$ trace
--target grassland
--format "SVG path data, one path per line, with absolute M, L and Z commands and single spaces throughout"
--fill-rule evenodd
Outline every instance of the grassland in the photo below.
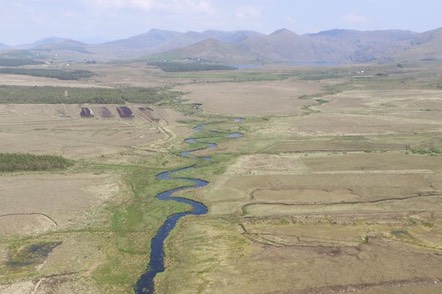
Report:
M 73 165 L 73 162 L 64 158 L 60 156 L 46 155 L 20 154 L 0 153 L 0 171 L 4 172 L 25 171 L 39 171 L 59 169 L 64 169 L 68 167 Z
M 358 69 L 340 69 L 336 72 L 300 73 L 296 76 L 316 84 L 316 92 L 293 92 L 294 81 L 254 83 L 184 86 L 191 102 L 201 102 L 210 113 L 248 116 L 241 126 L 246 135 L 240 140 L 224 144 L 231 163 L 221 175 L 214 177 L 206 191 L 197 191 L 197 198 L 209 205 L 209 215 L 205 219 L 185 220 L 174 233 L 168 246 L 170 265 L 168 270 L 158 278 L 158 293 L 338 293 L 352 290 L 364 293 L 439 293 L 441 279 L 440 252 L 442 222 L 440 209 L 442 160 L 439 154 L 442 125 L 440 119 L 440 92 L 428 84 L 426 69 L 415 68 L 393 73 L 394 67 L 367 68 L 363 77 Z M 301 102 L 291 107 L 283 102 L 285 94 L 277 86 L 287 82 L 283 88 Z M 261 104 L 271 95 L 274 108 Z
M 380 65 L 331 68 L 272 67 L 224 72 L 165 73 L 144 64 L 94 65 L 87 69 L 98 74 L 80 86 L 95 85 L 81 92 L 79 81 L 53 83 L 69 93 L 102 93 L 107 97 L 118 96 L 126 86 L 135 97 L 139 88 L 156 88 L 154 100 L 123 100 L 134 110 L 135 118 L 103 117 L 79 118 L 80 105 L 63 101 L 59 104 L 0 104 L 0 137 L 3 152 L 59 155 L 76 161 L 68 170 L 6 173 L 0 176 L 2 203 L 0 213 L 0 293 L 129 293 L 147 264 L 151 238 L 167 216 L 190 208 L 181 204 L 158 201 L 156 193 L 185 184 L 180 181 L 159 181 L 154 176 L 165 170 L 197 164 L 195 169 L 183 171 L 178 175 L 205 179 L 210 185 L 181 195 L 205 203 L 209 209 L 208 215 L 187 217 L 181 221 L 166 242 L 166 270 L 155 279 L 157 293 L 338 293 L 352 291 L 364 293 L 440 293 L 442 284 L 442 210 L 439 202 L 442 196 L 442 137 L 440 67 L 425 65 Z M 7 88 L 19 90 L 29 77 L 7 76 Z M 193 156 L 212 156 L 211 160 L 179 157 L 180 151 L 199 149 Z M 113 108 L 118 104 L 94 104 L 89 100 L 87 104 L 96 114 L 101 107 Z M 228 139 L 228 132 L 243 132 L 243 138 Z M 139 108 L 153 108 L 152 117 L 147 117 Z M 205 149 L 205 142 L 218 143 L 217 149 Z M 189 137 L 198 138 L 197 143 L 187 144 L 182 141 Z M 192 132 L 192 127 L 204 123 L 206 128 Z M 42 85 L 51 86 L 49 79 L 38 78 Z M 40 91 L 59 91 L 57 87 L 46 87 Z M 166 92 L 171 85 L 174 92 Z

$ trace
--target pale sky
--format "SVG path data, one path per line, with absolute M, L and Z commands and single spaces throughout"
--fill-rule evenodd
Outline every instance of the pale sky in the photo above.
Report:
M 183 32 L 190 31 L 200 32 L 209 29 L 230 31 L 237 30 L 253 30 L 268 34 L 278 29 L 287 28 L 298 34 L 312 33 L 336 28 L 362 30 L 404 29 L 419 32 L 435 29 L 442 26 L 442 0 L 436 0 L 228 0 L 0 0 L 0 43 L 11 45 L 30 43 L 43 38 L 56 36 L 74 39 L 91 43 L 125 38 L 146 32 L 153 28 Z

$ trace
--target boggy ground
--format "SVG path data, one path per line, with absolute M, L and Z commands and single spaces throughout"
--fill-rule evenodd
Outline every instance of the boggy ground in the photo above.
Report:
M 250 116 L 243 124 L 246 137 L 221 147 L 231 152 L 231 163 L 222 175 L 213 179 L 206 189 L 197 192 L 197 197 L 209 206 L 209 217 L 194 219 L 186 219 L 174 233 L 168 246 L 169 258 L 169 269 L 158 278 L 159 293 L 344 293 L 348 292 L 371 293 L 439 293 L 442 289 L 442 162 L 441 89 L 433 88 L 434 79 L 425 80 L 427 68 L 420 72 L 414 68 L 412 79 L 409 72 L 396 72 L 383 78 L 376 75 L 358 76 L 319 80 L 328 92 L 300 97 L 302 104 L 273 113 L 262 120 Z M 246 96 L 244 88 L 234 94 L 236 87 L 229 87 L 227 102 L 234 101 L 236 106 L 231 112 L 249 114 L 241 105 L 242 97 L 248 102 L 251 97 L 264 98 L 257 96 L 254 87 Z M 223 103 L 219 96 L 213 103 L 207 94 L 203 101 L 213 105 Z M 199 93 L 204 88 L 197 86 L 195 92 Z M 258 101 L 251 109 L 260 106 Z
M 128 105 L 136 111 L 134 119 L 108 118 L 79 118 L 80 105 L 0 105 L 0 142 L 3 152 L 24 152 L 61 155 L 77 161 L 73 167 L 66 171 L 9 173 L 0 175 L 1 208 L 0 225 L 0 293 L 129 293 L 147 264 L 151 238 L 166 216 L 188 208 L 156 200 L 154 194 L 183 184 L 178 181 L 159 182 L 154 178 L 158 172 L 199 162 L 198 167 L 182 175 L 210 180 L 209 186 L 182 195 L 204 202 L 209 208 L 209 215 L 183 218 L 166 243 L 167 270 L 156 278 L 156 293 L 342 293 L 356 291 L 364 293 L 440 293 L 442 282 L 442 209 L 440 202 L 442 195 L 442 108 L 438 66 L 407 65 L 401 68 L 391 65 L 332 68 L 269 67 L 253 70 L 228 72 L 166 73 L 142 64 L 98 65 L 87 68 L 99 74 L 88 81 L 54 83 L 51 79 L 11 76 L 1 77 L 10 85 L 46 85 L 110 87 L 119 86 L 174 86 L 183 92 L 183 101 L 154 107 L 155 118 L 137 110 L 148 105 Z M 203 150 L 193 153 L 201 156 L 212 155 L 211 161 L 179 158 L 178 151 L 199 148 L 206 144 L 184 145 L 183 139 L 191 136 L 218 143 L 217 150 Z M 226 140 L 225 132 L 244 132 L 243 138 Z M 207 122 L 204 131 L 192 132 L 192 126 Z M 186 102 L 202 103 L 203 113 Z M 97 115 L 100 105 L 88 105 Z M 115 115 L 115 105 L 106 105 Z M 245 120 L 234 120 L 243 115 Z
M 442 215 L 440 200 L 442 196 L 441 173 L 442 160 L 438 157 L 404 154 L 376 154 L 356 153 L 307 156 L 277 155 L 254 155 L 243 157 L 202 197 L 210 204 L 210 215 L 207 220 L 188 220 L 173 240 L 170 251 L 178 253 L 177 267 L 167 272 L 165 284 L 170 286 L 169 279 L 179 278 L 181 293 L 191 293 L 197 286 L 201 293 L 327 293 L 338 293 L 352 289 L 369 293 L 387 293 L 398 287 L 407 293 L 436 293 L 440 291 L 442 235 Z M 176 289 L 169 286 L 165 292 Z M 283 163 L 274 166 L 270 163 Z M 289 169 L 291 163 L 295 168 Z
M 179 160 L 169 161 L 168 149 L 174 144 L 176 133 L 191 131 L 176 122 L 185 118 L 181 113 L 166 108 L 149 105 L 150 111 L 145 110 L 148 105 L 128 105 L 134 112 L 134 118 L 123 119 L 118 116 L 114 105 L 87 105 L 96 113 L 94 118 L 80 118 L 81 105 L 6 104 L 0 106 L 0 142 L 2 152 L 13 152 L 60 155 L 75 161 L 74 167 L 61 171 L 0 173 L 0 293 L 126 293 L 131 291 L 132 286 L 145 266 L 149 251 L 148 242 L 155 229 L 150 227 L 161 223 L 162 219 L 177 208 L 163 207 L 154 203 L 145 208 L 134 195 L 143 196 L 156 194 L 146 192 L 146 186 L 154 187 L 151 180 L 162 166 L 181 164 Z M 133 236 L 134 232 L 127 224 L 127 219 L 140 212 L 134 210 L 134 206 L 150 215 L 141 223 L 138 236 Z M 113 117 L 100 117 L 99 109 L 106 107 L 113 112 Z M 124 262 L 133 271 L 121 270 Z M 135 241 L 137 249 L 132 248 Z

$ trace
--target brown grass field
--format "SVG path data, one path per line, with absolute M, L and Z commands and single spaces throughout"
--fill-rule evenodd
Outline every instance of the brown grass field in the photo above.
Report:
M 0 293 L 103 293 L 108 292 L 91 278 L 98 267 L 107 261 L 106 253 L 112 242 L 109 221 L 113 207 L 124 202 L 129 195 L 124 172 L 107 168 L 91 168 L 94 164 L 121 165 L 135 164 L 167 151 L 174 142 L 175 128 L 182 129 L 175 121 L 185 118 L 182 114 L 170 109 L 153 106 L 148 114 L 139 109 L 142 105 L 129 105 L 135 116 L 129 119 L 119 118 L 115 105 L 87 105 L 96 115 L 91 118 L 80 118 L 81 105 L 0 104 L 0 144 L 2 152 L 11 153 L 54 154 L 78 161 L 71 170 L 50 172 L 20 172 L 0 174 L 0 275 Z M 30 244 L 39 244 L 50 241 L 61 242 L 44 260 L 17 267 L 9 265 L 16 251 L 20 252 Z M 13 84 L 20 85 L 32 84 L 29 77 L 16 76 Z M 99 115 L 101 107 L 106 107 L 113 113 L 113 117 L 103 117 Z M 44 83 L 38 85 L 67 86 L 68 82 L 51 84 L 51 79 L 43 79 Z M 75 87 L 81 86 L 75 82 L 69 85 Z
M 311 81 L 307 82 L 294 79 L 279 81 L 272 81 L 230 82 L 189 85 L 181 86 L 178 89 L 188 94 L 183 97 L 195 103 L 203 103 L 205 111 L 213 113 L 242 116 L 298 114 L 301 112 L 301 108 L 310 102 L 298 99 L 299 96 L 316 94 L 322 92 L 321 83 Z
M 245 123 L 249 131 L 242 140 L 231 144 L 229 148 L 246 155 L 238 156 L 222 176 L 217 177 L 205 191 L 198 192 L 199 198 L 210 206 L 208 219 L 186 220 L 174 235 L 169 246 L 171 267 L 159 280 L 160 292 L 199 293 L 345 293 L 349 292 L 372 293 L 439 293 L 441 289 L 442 212 L 440 202 L 442 195 L 442 161 L 440 156 L 428 153 L 414 154 L 410 150 L 418 149 L 441 148 L 441 135 L 442 127 L 440 90 L 424 89 L 417 83 L 404 87 L 399 76 L 395 81 L 381 81 L 371 82 L 346 79 L 320 82 L 322 86 L 340 84 L 342 88 L 338 93 L 321 95 L 325 101 L 302 99 L 296 106 L 277 102 L 279 98 L 271 99 L 276 105 L 270 108 L 260 102 L 267 97 L 263 89 L 231 87 L 221 88 L 212 96 L 206 94 L 211 85 L 197 86 L 187 86 L 192 101 L 209 104 L 208 111 L 226 113 L 229 106 L 232 114 L 274 115 L 263 124 Z M 274 91 L 273 96 L 284 97 L 283 93 Z M 224 99 L 219 96 L 225 93 L 229 96 Z M 274 82 L 260 84 L 270 86 Z
M 346 74 L 342 78 L 304 79 L 305 75 L 325 72 L 328 68 L 271 67 L 231 72 L 166 73 L 141 63 L 113 65 L 71 65 L 94 71 L 97 75 L 89 80 L 72 82 L 0 74 L 0 83 L 7 85 L 44 85 L 86 87 L 171 86 L 183 92 L 183 102 L 165 105 L 126 105 L 134 111 L 134 118 L 124 119 L 117 115 L 114 105 L 0 105 L 0 152 L 25 152 L 35 154 L 53 154 L 76 160 L 75 165 L 67 170 L 57 171 L 1 173 L 0 182 L 0 293 L 131 293 L 133 285 L 147 265 L 150 239 L 166 216 L 184 208 L 157 201 L 154 195 L 171 187 L 151 180 L 159 171 L 198 162 L 195 158 L 183 159 L 173 154 L 191 147 L 181 143 L 185 137 L 195 136 L 219 143 L 217 149 L 200 151 L 195 154 L 214 156 L 185 175 L 209 180 L 209 186 L 184 194 L 208 205 L 209 214 L 197 217 L 187 217 L 180 221 L 166 242 L 166 271 L 156 277 L 156 293 L 400 293 L 441 293 L 442 287 L 442 93 L 439 87 L 440 66 L 428 68 L 419 64 L 399 69 L 394 64 L 338 68 Z M 91 108 L 96 117 L 83 119 L 79 115 L 82 106 Z M 224 133 L 234 131 L 244 133 L 242 138 L 227 140 Z M 100 117 L 99 112 L 103 106 L 113 111 L 113 117 Z M 191 127 L 207 121 L 206 130 L 194 133 Z M 202 103 L 203 113 L 196 112 L 187 103 Z M 28 251 L 38 245 L 43 253 L 36 257 Z M 243 122 L 233 122 L 237 116 L 246 117 Z M 376 72 L 387 72 L 388 76 L 377 76 Z M 366 75 L 355 74 L 365 68 Z
M 48 153 L 65 156 L 69 158 L 81 159 L 101 156 L 114 155 L 133 147 L 142 149 L 144 145 L 147 149 L 155 142 L 169 139 L 169 135 L 164 132 L 160 127 L 166 127 L 171 122 L 183 117 L 179 113 L 166 109 L 157 108 L 155 112 L 160 118 L 158 125 L 152 125 L 151 120 L 138 110 L 139 105 L 130 106 L 136 114 L 135 118 L 124 119 L 119 117 L 116 111 L 116 105 L 107 105 L 107 108 L 113 112 L 113 117 L 100 118 L 99 111 L 102 105 L 94 105 L 89 107 L 96 113 L 94 118 L 80 118 L 81 107 L 77 105 L 0 105 L 0 123 L 1 127 L 0 138 L 3 143 L 2 152 L 29 152 L 43 155 Z

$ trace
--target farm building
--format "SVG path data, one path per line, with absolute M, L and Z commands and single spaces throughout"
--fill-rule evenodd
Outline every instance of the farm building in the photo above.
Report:
M 125 118 L 129 118 L 134 117 L 134 115 L 132 111 L 129 107 L 125 106 L 119 106 L 116 108 L 118 113 L 120 117 Z
M 112 117 L 113 115 L 111 111 L 106 107 L 105 108 L 104 106 L 99 109 L 100 116 L 105 118 L 108 117 Z
M 94 113 L 93 112 L 90 108 L 86 107 L 82 107 L 81 109 L 80 116 L 83 117 L 94 117 Z

